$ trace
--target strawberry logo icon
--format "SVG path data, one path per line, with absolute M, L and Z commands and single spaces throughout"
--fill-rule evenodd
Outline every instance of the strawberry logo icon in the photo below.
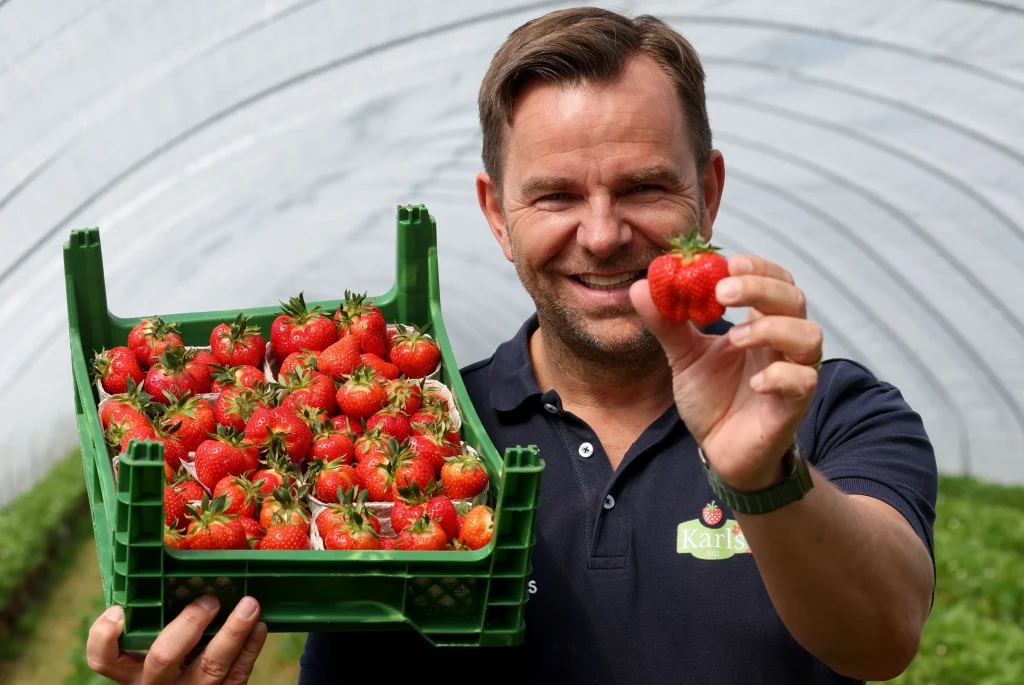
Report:
M 715 501 L 711 501 L 702 511 L 702 518 L 706 525 L 713 527 L 717 525 L 722 521 L 723 515 L 722 510 L 717 506 Z
M 738 525 L 734 525 L 731 531 L 733 535 L 739 535 L 741 531 L 740 527 Z

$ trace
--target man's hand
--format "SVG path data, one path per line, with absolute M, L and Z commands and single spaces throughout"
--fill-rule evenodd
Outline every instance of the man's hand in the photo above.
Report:
M 754 256 L 733 256 L 729 261 L 729 277 L 719 282 L 716 293 L 720 303 L 728 307 L 750 307 L 748 319 L 723 336 L 704 335 L 691 323 L 676 325 L 665 320 L 654 305 L 646 279 L 632 285 L 630 297 L 640 317 L 661 342 L 672 370 L 674 395 L 679 414 L 720 478 L 735 488 L 751 491 L 769 486 L 781 477 L 781 458 L 794 440 L 797 428 L 809 409 L 817 384 L 817 371 L 813 367 L 822 357 L 822 331 L 818 325 L 806 319 L 806 299 L 788 271 L 773 263 Z
M 118 642 L 124 623 L 121 607 L 113 606 L 103 613 L 90 628 L 87 644 L 87 663 L 92 670 L 122 685 L 149 685 L 178 683 L 200 685 L 240 685 L 247 682 L 267 635 L 266 625 L 258 622 L 260 612 L 258 603 L 251 597 L 243 598 L 232 612 L 222 628 L 191 664 L 186 665 L 185 660 L 198 643 L 205 629 L 219 612 L 220 604 L 214 596 L 208 595 L 190 604 L 162 630 L 146 654 L 121 651 Z

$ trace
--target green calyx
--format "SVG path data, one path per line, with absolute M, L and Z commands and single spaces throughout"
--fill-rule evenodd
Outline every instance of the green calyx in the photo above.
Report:
M 243 433 L 235 429 L 218 423 L 216 434 L 208 433 L 211 438 L 217 441 L 237 448 L 244 449 L 252 446 L 252 443 L 246 440 Z
M 448 465 L 454 465 L 458 467 L 460 472 L 464 472 L 468 469 L 484 468 L 483 463 L 478 457 L 463 452 L 462 454 L 446 457 L 445 460 Z
M 191 503 L 185 503 L 184 505 L 189 514 L 197 523 L 200 528 L 209 528 L 212 524 L 223 522 L 232 518 L 237 518 L 237 515 L 224 513 L 228 504 L 226 494 L 221 494 L 211 499 L 204 491 L 199 508 L 195 508 Z
M 247 346 L 250 338 L 260 334 L 260 330 L 258 326 L 249 325 L 250 318 L 240 312 L 236 317 L 232 323 L 223 322 L 228 326 L 228 332 L 220 335 L 221 338 L 227 338 L 229 343 L 229 353 L 233 352 L 236 344 L 242 344 Z
M 670 247 L 667 253 L 674 254 L 681 254 L 687 261 L 700 254 L 710 254 L 717 253 L 721 248 L 709 243 L 700 233 L 696 226 L 686 236 L 680 235 L 669 238 L 668 241 Z
M 377 383 L 378 373 L 370 367 L 361 363 L 353 372 L 345 383 L 346 386 L 353 387 L 359 386 L 368 387 L 372 383 Z
M 307 307 L 304 299 L 304 295 L 301 291 L 298 296 L 290 298 L 287 304 L 282 302 L 280 313 L 291 318 L 296 325 L 301 325 L 316 317 L 324 315 L 325 311 L 320 306 Z
M 364 536 L 368 535 L 379 540 L 379 535 L 366 517 L 360 511 L 353 509 L 348 515 L 348 521 L 347 526 L 350 537 Z
M 159 341 L 173 333 L 178 335 L 179 331 L 179 327 L 177 323 L 169 322 L 164 321 L 160 316 L 148 318 L 143 320 L 146 339 Z
M 193 360 L 196 354 L 194 350 L 190 351 L 183 347 L 173 346 L 165 349 L 158 357 L 159 363 L 163 368 L 166 375 L 173 375 L 179 373 L 185 372 L 187 364 Z
M 146 411 L 152 404 L 152 396 L 142 390 L 141 386 L 137 385 L 131 377 L 126 379 L 126 392 L 111 396 L 110 401 L 129 406 L 141 412 Z
M 404 529 L 414 535 L 430 534 L 433 533 L 433 528 L 434 524 L 427 513 L 424 513 L 421 517 L 417 519 L 409 526 Z
M 414 324 L 405 326 L 405 329 L 400 331 L 395 337 L 395 344 L 403 343 L 407 343 L 414 349 L 419 342 L 427 342 L 434 343 L 433 339 L 427 332 L 430 328 L 432 324 L 428 323 L 421 327 Z
M 272 515 L 272 525 L 278 522 L 287 523 L 290 519 L 290 513 L 297 513 L 304 522 L 309 523 L 309 513 L 301 499 L 305 497 L 309 487 L 305 485 L 293 486 L 278 486 L 272 491 L 271 498 L 279 504 L 279 509 Z
M 339 310 L 341 311 L 343 319 L 347 318 L 350 323 L 352 319 L 374 312 L 372 301 L 366 301 L 367 293 L 357 294 L 347 290 L 344 293 L 344 301 Z
M 426 503 L 440 492 L 441 486 L 431 479 L 424 489 L 421 489 L 416 481 L 412 481 L 406 486 L 397 488 L 397 497 L 408 506 L 414 506 Z
M 165 405 L 161 405 L 161 414 L 164 416 L 177 416 L 179 415 L 194 419 L 196 410 L 202 401 L 198 398 L 193 396 L 190 391 L 186 391 L 179 396 L 167 391 L 163 391 L 169 402 Z

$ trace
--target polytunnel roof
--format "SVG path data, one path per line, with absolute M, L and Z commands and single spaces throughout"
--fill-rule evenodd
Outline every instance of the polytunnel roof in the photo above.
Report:
M 0 312 L 0 504 L 26 487 L 75 442 L 61 248 L 72 228 L 101 227 L 111 310 L 122 316 L 264 306 L 304 290 L 308 299 L 336 298 L 344 288 L 383 293 L 393 281 L 394 205 L 423 202 L 437 218 L 443 303 L 456 357 L 465 364 L 490 354 L 532 312 L 532 304 L 491 236 L 476 206 L 473 178 L 480 168 L 476 92 L 491 55 L 510 31 L 528 19 L 566 5 L 559 2 L 332 3 L 327 1 L 182 3 L 93 0 L 46 3 L 0 0 Z M 727 182 L 715 240 L 732 251 L 756 252 L 788 266 L 810 298 L 810 315 L 825 327 L 827 355 L 854 358 L 897 386 L 926 420 L 942 470 L 1024 483 L 1024 204 L 1024 2 L 890 0 L 775 2 L 621 2 L 608 7 L 663 17 L 692 41 L 704 59 L 713 132 L 726 161 Z

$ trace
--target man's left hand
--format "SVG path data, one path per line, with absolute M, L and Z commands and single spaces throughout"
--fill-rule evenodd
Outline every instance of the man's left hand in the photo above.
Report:
M 782 476 L 782 457 L 795 438 L 796 430 L 809 409 L 817 384 L 818 373 L 814 366 L 822 357 L 822 328 L 806 318 L 806 298 L 785 268 L 759 257 L 739 255 L 729 259 L 729 276 L 718 283 L 716 294 L 720 303 L 727 307 L 749 307 L 749 317 L 722 336 L 704 335 L 692 323 L 674 324 L 664 319 L 653 304 L 647 279 L 635 283 L 630 290 L 631 300 L 641 318 L 662 344 L 672 370 L 674 398 L 681 417 L 719 477 L 734 488 L 750 491 L 768 487 Z

